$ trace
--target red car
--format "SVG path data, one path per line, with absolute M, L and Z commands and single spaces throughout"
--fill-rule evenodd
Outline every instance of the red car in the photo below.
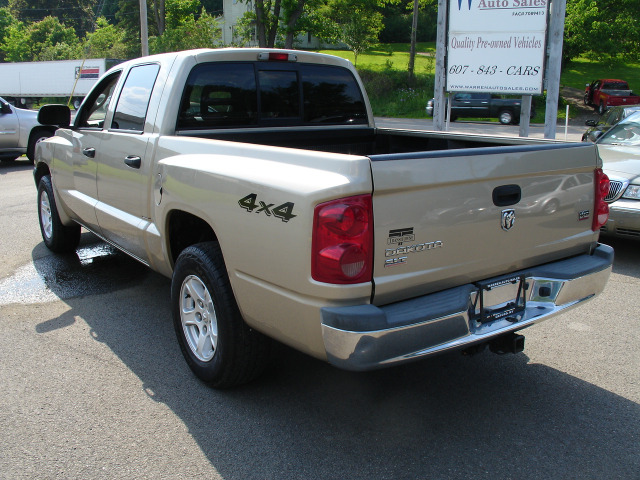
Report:
M 584 100 L 585 105 L 591 105 L 595 107 L 601 116 L 610 106 L 629 105 L 633 105 L 640 104 L 640 96 L 632 92 L 627 82 L 622 80 L 614 79 L 598 79 L 586 85 Z

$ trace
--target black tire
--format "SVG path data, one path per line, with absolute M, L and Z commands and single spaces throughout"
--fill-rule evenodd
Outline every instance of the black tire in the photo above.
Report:
M 498 114 L 498 118 L 500 123 L 504 125 L 507 125 L 513 123 L 514 115 L 512 114 L 514 113 L 509 110 L 501 110 Z
M 52 251 L 58 253 L 67 253 L 75 251 L 80 241 L 81 227 L 77 224 L 70 226 L 63 225 L 60 219 L 55 201 L 51 180 L 49 176 L 44 176 L 39 180 L 38 191 L 38 215 L 41 233 L 45 245 Z
M 41 129 L 35 129 L 31 132 L 28 143 L 26 155 L 30 162 L 34 165 L 35 155 L 35 149 L 37 144 L 41 141 L 49 138 L 54 135 L 53 131 L 40 128 Z
M 17 156 L 13 157 L 8 157 L 0 158 L 0 161 L 3 162 L 12 162 L 16 160 L 20 156 Z
M 205 242 L 186 248 L 178 257 L 172 277 L 171 300 L 174 326 L 181 350 L 188 365 L 197 377 L 215 388 L 228 388 L 249 382 L 259 376 L 266 367 L 270 356 L 271 342 L 267 337 L 247 326 L 240 313 L 228 278 L 221 250 L 217 242 Z

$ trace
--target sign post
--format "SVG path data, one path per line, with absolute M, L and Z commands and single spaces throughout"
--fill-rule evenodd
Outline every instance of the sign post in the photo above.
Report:
M 523 94 L 520 136 L 528 134 L 529 115 L 532 95 L 542 95 L 544 84 L 549 0 L 439 0 L 438 33 L 438 43 L 436 62 L 434 129 L 442 129 L 445 92 L 476 92 L 519 95 Z M 443 9 L 448 21 L 441 16 Z M 442 59 L 446 53 L 446 62 Z

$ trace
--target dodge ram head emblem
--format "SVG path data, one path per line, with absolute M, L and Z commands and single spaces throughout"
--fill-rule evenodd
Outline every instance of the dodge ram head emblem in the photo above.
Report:
M 502 215 L 501 219 L 501 223 L 502 229 L 506 231 L 510 230 L 513 226 L 515 222 L 515 209 L 509 209 L 507 210 L 503 210 L 501 214 Z

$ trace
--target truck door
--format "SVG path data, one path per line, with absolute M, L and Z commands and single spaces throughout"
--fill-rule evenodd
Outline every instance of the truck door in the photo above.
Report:
M 103 137 L 100 147 L 100 158 L 97 165 L 98 202 L 96 206 L 96 214 L 102 233 L 106 239 L 111 241 L 142 261 L 148 262 L 143 235 L 150 224 L 149 195 L 151 172 L 150 138 L 153 133 L 145 130 L 146 117 L 152 92 L 160 68 L 158 64 L 145 64 L 130 68 L 115 107 L 109 130 Z
M 121 72 L 116 72 L 100 82 L 91 93 L 86 104 L 78 113 L 74 123 L 74 128 L 61 130 L 61 136 L 71 143 L 72 148 L 66 150 L 65 155 L 56 159 L 61 164 L 55 171 L 53 180 L 57 190 L 70 210 L 81 223 L 97 233 L 101 233 L 95 211 L 97 200 L 97 187 L 96 183 L 97 163 L 100 159 L 100 147 L 105 131 L 105 121 L 112 100 L 113 94 Z
M 482 93 L 472 93 L 469 102 L 469 107 L 471 111 L 469 116 L 474 117 L 478 117 L 485 116 L 489 114 L 489 108 L 490 94 Z
M 471 102 L 471 93 L 457 93 L 453 95 L 452 108 L 452 116 L 459 117 L 467 117 L 472 115 Z

